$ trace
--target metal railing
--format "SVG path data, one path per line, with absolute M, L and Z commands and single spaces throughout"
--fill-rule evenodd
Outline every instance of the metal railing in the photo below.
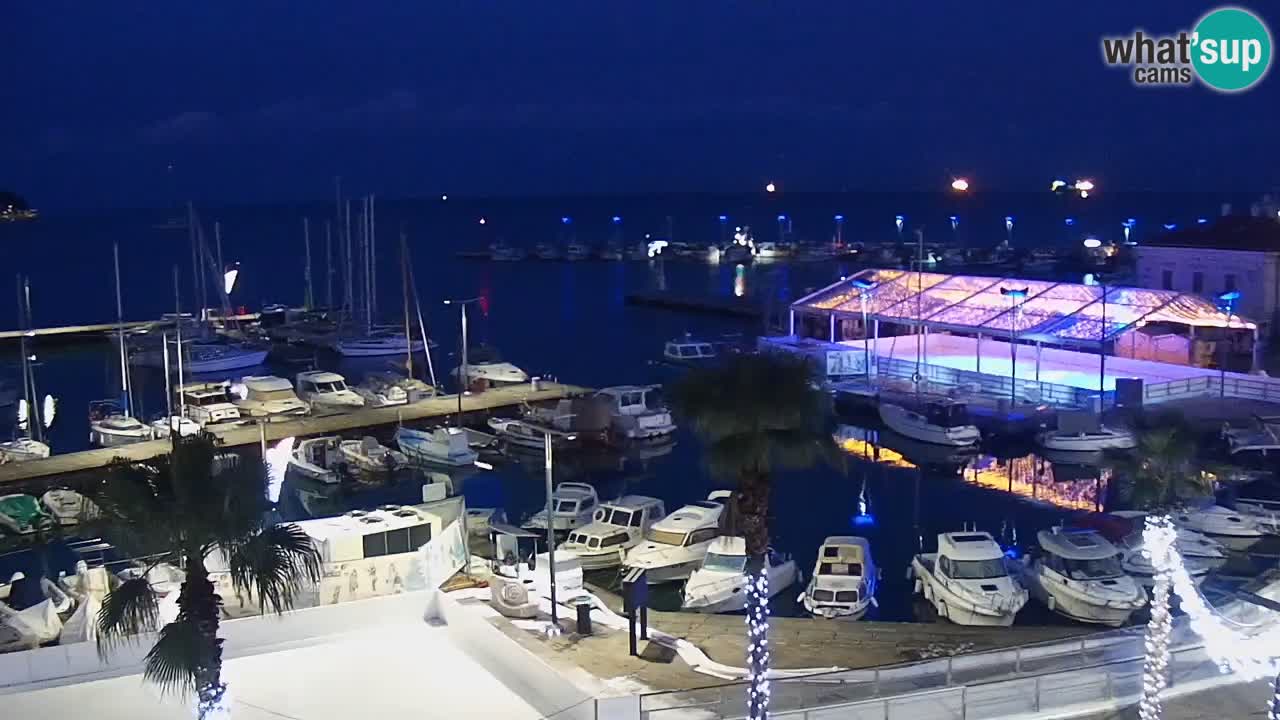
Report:
M 1280 402 L 1280 378 L 1270 378 L 1259 376 L 1244 376 L 1230 372 L 1224 380 L 1221 376 L 1206 375 L 1144 385 L 1144 403 L 1152 404 L 1193 397 L 1225 397 L 1273 402 Z

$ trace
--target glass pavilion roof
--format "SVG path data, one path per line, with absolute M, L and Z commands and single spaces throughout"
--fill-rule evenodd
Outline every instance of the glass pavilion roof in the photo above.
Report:
M 1204 297 L 1180 292 L 1127 287 L 1105 287 L 1101 286 L 1011 278 L 959 275 L 887 269 L 867 269 L 793 303 L 792 309 L 830 311 L 860 315 L 865 309 L 871 318 L 971 332 L 988 331 L 996 335 L 1017 333 L 1064 344 L 1087 344 L 1112 339 L 1128 330 L 1150 323 L 1164 322 L 1203 327 L 1255 328 L 1255 324 L 1235 313 L 1230 316 Z M 1002 293 L 1002 289 L 1026 292 L 1021 299 Z

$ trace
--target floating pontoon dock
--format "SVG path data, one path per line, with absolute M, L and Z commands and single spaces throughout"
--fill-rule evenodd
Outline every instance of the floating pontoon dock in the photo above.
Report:
M 458 411 L 457 395 L 443 395 L 407 405 L 377 408 L 366 408 L 347 413 L 237 426 L 215 433 L 227 448 L 261 443 L 263 429 L 268 442 L 290 437 L 330 434 L 362 428 L 435 418 L 444 418 Z M 114 447 L 54 455 L 46 459 L 0 464 L 0 485 L 18 483 L 44 477 L 89 471 L 104 467 L 117 457 L 138 462 L 167 453 L 171 444 L 166 440 L 155 440 Z M 542 383 L 537 391 L 527 384 L 497 388 L 463 397 L 462 408 L 464 413 L 513 407 L 525 402 L 551 401 L 587 393 L 590 389 L 556 383 Z

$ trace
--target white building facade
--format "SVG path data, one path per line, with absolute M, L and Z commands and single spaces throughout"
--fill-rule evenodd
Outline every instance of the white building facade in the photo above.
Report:
M 1233 311 L 1258 322 L 1260 336 L 1265 338 L 1278 330 L 1276 314 L 1280 304 L 1280 251 L 1151 245 L 1136 246 L 1138 284 L 1142 287 L 1193 293 L 1213 300 L 1225 292 L 1236 290 L 1241 295 Z

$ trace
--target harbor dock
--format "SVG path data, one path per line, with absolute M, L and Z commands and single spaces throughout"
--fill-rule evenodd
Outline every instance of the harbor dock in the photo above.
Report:
M 156 320 L 134 321 L 45 327 L 26 330 L 13 329 L 0 331 L 0 344 L 15 343 L 24 336 L 35 341 L 45 343 L 67 344 L 90 341 L 105 341 L 112 334 L 122 329 L 127 332 L 153 328 L 173 328 L 172 319 L 158 319 Z M 226 318 L 239 322 L 251 322 L 259 319 L 259 313 L 247 313 Z M 221 319 L 215 316 L 210 319 L 220 323 Z
M 285 438 L 329 434 L 405 422 L 443 418 L 458 412 L 458 395 L 442 395 L 411 404 L 387 407 L 359 409 L 351 412 L 235 426 L 215 432 L 222 445 L 231 448 L 275 441 Z M 90 471 L 104 467 L 118 458 L 134 461 L 143 461 L 167 453 L 170 447 L 169 440 L 153 440 L 120 446 L 54 455 L 48 458 L 0 465 L 0 485 L 10 485 L 53 476 Z M 589 388 L 557 383 L 541 383 L 536 391 L 528 384 L 496 388 L 462 397 L 463 413 L 518 407 L 522 403 L 552 401 L 589 393 Z

